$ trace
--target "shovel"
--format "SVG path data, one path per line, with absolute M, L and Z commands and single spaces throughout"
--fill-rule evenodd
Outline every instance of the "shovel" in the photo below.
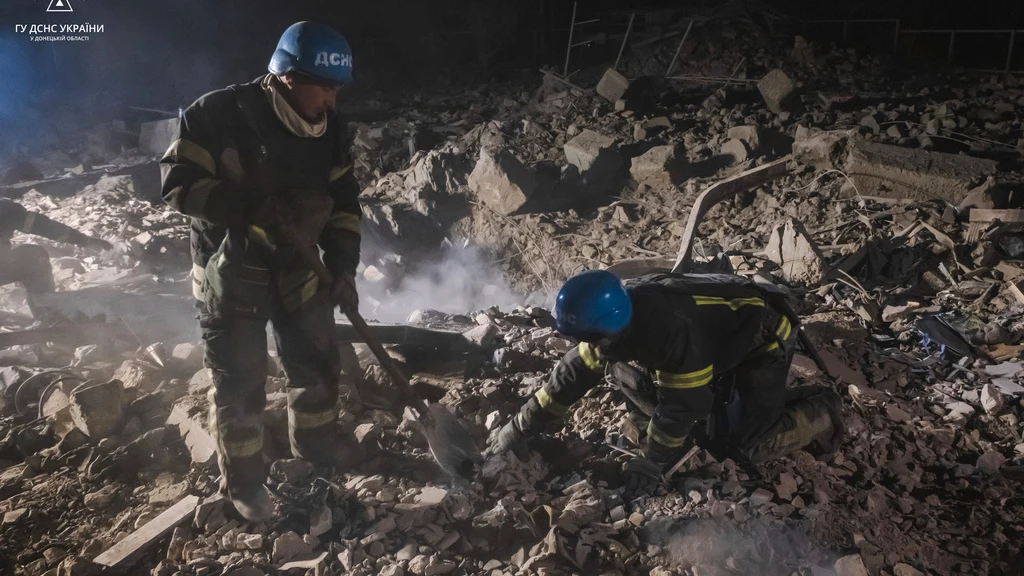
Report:
M 427 405 L 412 386 L 408 378 L 400 371 L 357 310 L 344 312 L 351 324 L 373 353 L 394 382 L 404 389 L 407 403 L 418 415 L 432 455 L 439 465 L 448 473 L 468 479 L 474 475 L 474 464 L 484 461 L 481 453 L 468 433 L 449 410 L 440 404 Z M 334 282 L 333 276 L 310 246 L 302 240 L 291 226 L 279 222 L 276 227 L 288 241 L 295 246 L 303 260 L 311 267 L 323 286 L 329 288 Z

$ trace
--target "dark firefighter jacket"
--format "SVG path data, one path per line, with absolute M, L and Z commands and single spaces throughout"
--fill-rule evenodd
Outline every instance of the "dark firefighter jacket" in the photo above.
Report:
M 72 228 L 51 219 L 45 216 L 28 210 L 19 204 L 9 199 L 0 199 L 0 249 L 9 249 L 12 236 L 17 231 L 28 234 L 38 235 L 52 240 L 79 245 L 83 245 L 91 240 L 88 236 Z
M 682 445 L 695 422 L 708 416 L 715 398 L 714 389 L 723 380 L 716 377 L 727 373 L 753 354 L 779 353 L 780 343 L 790 336 L 791 326 L 788 320 L 766 308 L 764 292 L 751 281 L 738 276 L 723 274 L 694 274 L 680 275 L 658 274 L 641 277 L 625 283 L 633 308 L 633 317 L 627 329 L 608 347 L 598 347 L 584 343 L 567 353 L 553 371 L 548 382 L 525 404 L 517 416 L 516 425 L 527 434 L 535 433 L 548 422 L 565 414 L 572 405 L 603 379 L 608 362 L 634 362 L 649 370 L 657 387 L 657 409 L 647 431 L 649 447 L 655 454 L 667 458 Z M 766 319 L 775 324 L 765 330 Z
M 334 275 L 353 275 L 359 262 L 361 211 L 358 199 L 359 187 L 352 171 L 348 137 L 344 125 L 333 112 L 329 112 L 327 131 L 320 137 L 300 137 L 289 131 L 277 116 L 261 84 L 266 76 L 252 82 L 212 92 L 203 96 L 183 112 L 177 136 L 161 160 L 162 194 L 169 205 L 192 218 L 191 245 L 193 264 L 193 292 L 197 299 L 203 300 L 202 286 L 208 261 L 222 243 L 229 227 L 239 221 L 240 215 L 258 205 L 261 199 L 272 194 L 285 205 L 298 196 L 323 198 L 330 206 L 325 225 L 314 240 L 323 251 L 324 262 Z M 273 270 L 274 280 L 285 303 L 294 308 L 317 292 L 317 276 L 298 258 L 285 258 L 288 270 Z M 244 222 L 250 239 L 275 250 L 280 239 L 270 238 L 271 233 L 252 222 Z M 291 206 L 294 212 L 302 212 L 303 206 Z

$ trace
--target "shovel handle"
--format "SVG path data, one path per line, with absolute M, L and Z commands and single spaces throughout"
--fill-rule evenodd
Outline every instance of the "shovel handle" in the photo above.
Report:
M 432 419 L 425 403 L 412 386 L 410 381 L 397 366 L 380 341 L 372 331 L 357 310 L 347 311 L 342 310 L 356 331 L 367 345 L 394 382 L 405 389 L 408 404 L 419 413 L 420 419 L 425 426 L 432 426 Z M 277 228 L 288 241 L 294 246 L 305 263 L 311 267 L 322 284 L 327 287 L 333 285 L 334 280 L 333 276 L 312 248 L 300 240 L 297 234 L 289 224 L 278 223 Z

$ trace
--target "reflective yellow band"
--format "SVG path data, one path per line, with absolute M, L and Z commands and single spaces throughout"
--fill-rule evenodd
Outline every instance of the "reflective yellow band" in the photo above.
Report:
M 724 305 L 729 307 L 734 311 L 739 309 L 740 307 L 749 305 L 754 306 L 764 306 L 763 299 L 754 297 L 731 299 L 727 299 L 719 297 L 707 296 L 700 296 L 694 295 L 693 298 L 697 305 Z
M 361 215 L 338 211 L 332 214 L 328 220 L 327 226 L 334 229 L 352 232 L 358 235 L 361 234 Z
M 268 234 L 263 228 L 253 225 L 249 225 L 248 230 L 248 236 L 249 240 L 261 245 L 272 250 L 276 249 L 276 246 Z
M 584 342 L 579 344 L 578 351 L 586 366 L 593 371 L 602 371 L 603 363 L 599 350 L 588 343 Z
M 304 412 L 293 409 L 289 411 L 289 419 L 293 429 L 305 429 L 318 428 L 334 422 L 337 416 L 338 412 L 336 405 L 329 409 L 317 412 Z
M 36 217 L 36 213 L 30 211 L 26 211 L 25 219 L 20 230 L 24 233 L 31 233 L 32 228 L 34 224 Z
M 202 287 L 206 277 L 205 269 L 197 264 L 193 263 L 191 275 L 192 281 L 192 289 L 193 297 L 197 300 L 203 302 L 205 301 Z
M 287 309 L 292 310 L 296 310 L 316 295 L 319 288 L 319 279 L 313 272 L 309 271 L 297 282 L 291 280 L 286 289 L 283 284 L 279 286 L 283 301 Z
M 660 371 L 656 372 L 658 386 L 677 389 L 686 389 L 695 388 L 709 384 L 713 377 L 713 365 L 710 365 L 701 370 L 693 372 L 676 374 Z
M 303 286 L 316 276 L 312 270 L 299 270 L 284 277 L 279 284 L 282 294 L 286 295 Z
M 542 409 L 553 415 L 558 416 L 564 415 L 568 411 L 568 407 L 561 404 L 554 400 L 553 398 L 543 386 L 535 393 L 535 397 Z
M 328 177 L 328 182 L 331 183 L 339 179 L 350 171 L 351 165 L 341 167 L 332 167 L 329 172 Z
M 676 448 L 681 447 L 684 443 L 686 438 L 685 436 L 679 437 L 669 435 L 659 429 L 652 420 L 649 424 L 647 431 L 647 434 L 650 439 L 664 446 L 671 448 Z
M 792 326 L 790 321 L 786 316 L 782 316 L 780 321 L 776 330 L 776 334 L 784 341 L 790 337 L 792 330 Z
M 228 457 L 243 458 L 254 456 L 262 452 L 263 444 L 262 433 L 253 438 L 248 440 L 236 442 L 223 442 L 223 449 Z
M 521 432 L 524 430 L 526 424 L 524 416 L 522 412 L 518 412 L 515 417 L 515 424 Z
M 211 178 L 203 178 L 195 181 L 188 187 L 182 209 L 184 214 L 199 216 L 205 215 L 205 211 L 208 200 L 212 191 L 221 181 Z
M 770 352 L 779 349 L 779 345 L 778 342 L 774 342 L 765 347 L 763 351 L 764 352 Z
M 197 165 L 206 171 L 212 176 L 216 176 L 216 165 L 212 156 L 205 148 L 187 139 L 176 139 L 169 147 L 161 160 L 171 159 L 175 160 L 184 159 L 189 161 Z

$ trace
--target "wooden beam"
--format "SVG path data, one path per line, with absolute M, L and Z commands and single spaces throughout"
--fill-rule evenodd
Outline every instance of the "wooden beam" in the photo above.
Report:
M 191 495 L 185 497 L 131 534 L 95 558 L 94 563 L 116 570 L 126 570 L 139 560 L 148 548 L 169 533 L 177 526 L 191 518 L 199 504 L 200 497 Z
M 7 348 L 18 345 L 54 342 L 58 343 L 83 345 L 97 342 L 109 338 L 123 338 L 132 339 L 131 333 L 123 323 L 91 322 L 89 323 L 69 324 L 56 327 L 34 329 L 0 333 L 0 349 Z
M 787 164 L 792 156 L 787 156 L 780 159 L 746 171 L 721 181 L 709 187 L 698 197 L 690 211 L 679 251 L 671 272 L 678 273 L 686 272 L 692 258 L 692 245 L 697 228 L 705 214 L 715 205 L 740 193 L 773 181 L 788 173 Z
M 1019 223 L 1024 222 L 1024 209 L 984 209 L 972 208 L 970 211 L 970 222 L 991 222 L 997 220 L 1004 223 Z

